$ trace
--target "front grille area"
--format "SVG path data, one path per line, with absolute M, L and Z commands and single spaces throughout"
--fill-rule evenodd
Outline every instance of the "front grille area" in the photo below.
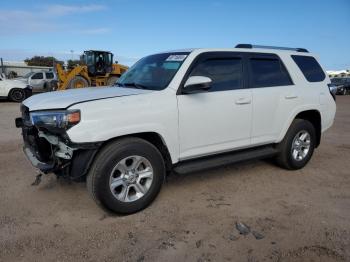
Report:
M 38 136 L 38 130 L 33 126 L 29 127 L 25 126 L 22 128 L 23 138 L 25 143 L 31 150 L 38 160 L 42 162 L 51 162 L 52 160 L 52 149 L 50 143 L 45 139 Z

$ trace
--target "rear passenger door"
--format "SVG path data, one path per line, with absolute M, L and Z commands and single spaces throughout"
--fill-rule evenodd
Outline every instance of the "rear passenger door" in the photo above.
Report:
M 247 56 L 247 65 L 249 73 L 249 87 L 251 88 L 253 99 L 253 106 L 252 137 L 251 139 L 252 145 L 257 145 L 271 143 L 275 142 L 290 114 L 298 103 L 299 98 L 298 93 L 284 64 L 277 54 L 265 54 L 249 53 Z
M 184 78 L 182 85 L 191 76 L 205 76 L 211 78 L 213 82 L 210 89 L 201 93 L 191 94 L 182 94 L 180 86 L 180 92 L 177 97 L 178 101 L 179 120 L 180 160 L 201 156 L 228 151 L 234 149 L 245 147 L 250 145 L 250 137 L 252 106 L 252 98 L 250 89 L 245 89 L 244 78 L 244 60 L 242 54 L 231 52 L 202 53 L 192 64 Z

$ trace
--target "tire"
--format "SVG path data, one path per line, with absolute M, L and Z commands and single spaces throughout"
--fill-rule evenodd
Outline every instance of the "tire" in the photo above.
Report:
M 151 204 L 158 194 L 161 188 L 165 175 L 165 166 L 163 158 L 161 154 L 155 146 L 143 139 L 130 137 L 118 140 L 107 145 L 100 151 L 93 163 L 87 177 L 87 187 L 88 191 L 97 204 L 111 211 L 121 214 L 131 214 L 139 211 L 145 208 Z M 134 163 L 134 159 L 141 158 L 139 166 L 136 166 L 135 170 L 139 170 L 150 165 L 151 168 L 146 168 L 140 171 L 140 178 L 137 174 L 136 180 L 141 182 L 132 182 L 131 176 Z M 142 194 L 141 190 L 137 192 L 136 188 L 141 184 L 144 191 L 143 197 L 136 194 Z M 141 178 L 142 174 L 147 174 L 152 173 L 152 179 L 148 178 Z M 114 188 L 113 183 L 114 179 L 120 185 Z M 129 178 L 125 181 L 125 174 L 129 174 Z M 132 163 L 128 160 L 132 158 Z M 144 186 L 140 183 L 144 181 Z M 145 171 L 150 169 L 152 172 Z M 119 170 L 130 170 L 128 171 L 121 171 Z
M 10 92 L 9 95 L 9 99 L 14 102 L 21 102 L 26 99 L 26 94 L 24 89 L 17 88 L 13 88 Z
M 56 91 L 58 88 L 58 81 L 56 80 L 52 80 L 50 83 L 50 88 L 51 86 L 50 90 L 46 90 L 49 91 Z
M 347 89 L 345 88 L 343 88 L 342 93 L 342 95 L 346 95 L 347 93 Z
M 114 76 L 110 76 L 112 77 L 108 78 L 107 82 L 107 86 L 113 86 L 119 78 L 120 77 Z
M 311 158 L 315 147 L 316 141 L 316 134 L 314 126 L 310 122 L 306 120 L 300 119 L 295 119 L 292 123 L 287 132 L 284 138 L 281 142 L 277 147 L 279 152 L 276 159 L 278 165 L 286 169 L 291 170 L 295 170 L 303 168 L 307 164 Z M 297 136 L 302 138 L 305 133 L 309 134 L 309 146 L 307 151 L 307 139 L 301 143 L 297 138 Z M 300 148 L 300 153 L 293 155 L 293 153 L 297 152 Z M 300 145 L 296 145 L 297 142 Z M 297 147 L 297 149 L 294 148 Z
M 46 82 L 44 85 L 44 91 L 47 92 L 52 90 L 51 82 Z
M 67 85 L 67 89 L 71 89 L 80 88 L 88 87 L 89 85 L 88 81 L 83 77 L 81 76 L 75 76 L 74 78 L 70 80 L 69 84 Z

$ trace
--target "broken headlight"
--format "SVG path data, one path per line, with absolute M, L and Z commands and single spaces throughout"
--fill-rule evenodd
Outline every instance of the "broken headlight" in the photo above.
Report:
M 39 128 L 43 128 L 54 131 L 66 130 L 80 122 L 80 111 L 78 110 L 63 110 L 61 111 L 42 111 L 32 112 L 30 113 L 30 117 L 32 124 Z

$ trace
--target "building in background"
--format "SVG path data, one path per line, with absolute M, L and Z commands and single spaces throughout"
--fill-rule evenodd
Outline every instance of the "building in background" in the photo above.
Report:
M 48 71 L 52 71 L 53 67 L 33 66 L 29 66 L 24 62 L 6 61 L 2 61 L 1 59 L 0 64 L 0 74 L 5 75 L 7 79 L 8 78 L 11 78 L 23 76 L 31 72 Z
M 346 70 L 332 71 L 327 71 L 327 75 L 328 74 L 330 78 L 346 77 L 350 77 L 350 69 Z

